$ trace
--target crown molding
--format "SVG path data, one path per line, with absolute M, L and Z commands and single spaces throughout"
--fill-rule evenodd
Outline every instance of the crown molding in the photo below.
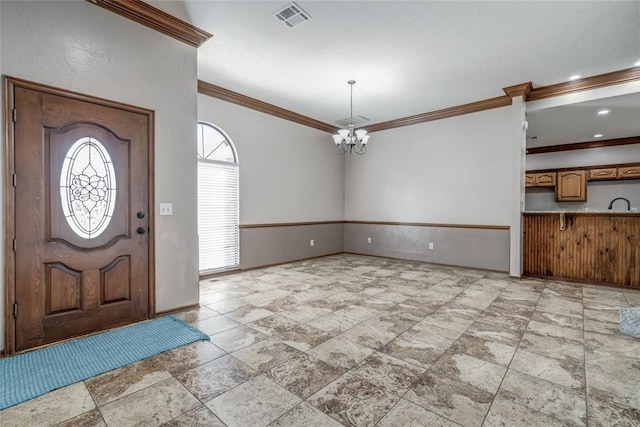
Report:
M 617 146 L 633 144 L 640 144 L 640 136 L 613 139 L 594 141 L 557 145 L 537 147 L 528 148 L 525 154 L 539 154 L 555 152 L 578 150 L 583 149 L 596 148 Z
M 91 3 L 129 19 L 187 44 L 196 48 L 200 46 L 213 36 L 211 34 L 189 23 L 175 17 L 140 0 L 85 0 Z
M 363 126 L 369 133 L 453 117 L 507 106 L 511 105 L 513 97 L 522 96 L 525 101 L 531 101 L 638 80 L 640 80 L 640 68 L 636 67 L 588 77 L 575 81 L 534 88 L 532 82 L 527 82 L 503 88 L 506 95 L 406 117 L 391 120 Z M 198 80 L 198 92 L 203 94 L 221 99 L 268 114 L 331 133 L 336 133 L 337 127 L 311 118 L 203 81 Z M 582 143 L 570 144 L 563 147 L 570 147 L 577 144 L 595 144 L 584 148 L 591 148 L 605 146 L 629 144 L 636 142 L 624 142 L 605 144 L 608 140 L 589 143 Z M 563 150 L 549 147 L 538 147 L 529 150 L 549 149 L 545 152 L 559 151 Z
M 274 116 L 323 131 L 331 133 L 335 133 L 337 128 L 331 125 L 314 119 L 254 98 L 211 84 L 198 79 L 198 93 L 213 97 Z
M 363 127 L 369 132 L 373 132 L 422 123 L 482 111 L 511 105 L 512 101 L 511 97 L 505 95 L 499 97 L 487 99 L 471 103 L 456 106 L 448 108 L 406 117 L 370 125 Z
M 594 89 L 628 82 L 636 80 L 640 80 L 640 67 L 625 69 L 593 76 L 583 78 L 578 80 L 565 82 L 536 88 L 531 91 L 525 101 L 534 101 L 556 96 L 569 94 L 586 90 Z
M 533 85 L 532 82 L 523 83 L 503 88 L 503 90 L 507 96 L 512 97 L 510 98 L 521 96 L 526 100 L 530 93 L 533 89 Z

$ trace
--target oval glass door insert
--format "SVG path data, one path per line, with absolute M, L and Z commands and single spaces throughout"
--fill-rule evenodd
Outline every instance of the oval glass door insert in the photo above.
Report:
M 107 228 L 114 212 L 116 192 L 116 179 L 115 172 L 111 158 L 103 144 L 95 138 L 83 137 L 74 143 L 67 152 L 63 162 L 60 179 L 60 189 L 62 209 L 67 222 L 71 229 L 81 238 L 90 239 L 97 237 Z

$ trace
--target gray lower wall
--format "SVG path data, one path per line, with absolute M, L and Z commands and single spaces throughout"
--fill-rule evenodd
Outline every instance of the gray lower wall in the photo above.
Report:
M 461 228 L 402 225 L 352 224 L 346 223 L 344 227 L 344 250 L 351 253 L 380 256 L 419 261 L 508 272 L 509 268 L 509 251 L 510 237 L 509 230 L 497 229 Z M 428 244 L 432 241 L 434 249 L 430 250 Z M 372 243 L 367 243 L 370 236 Z
M 324 224 L 251 228 L 240 228 L 240 268 L 243 269 L 276 264 L 344 252 L 344 223 Z M 314 247 L 310 246 L 310 239 L 314 239 Z

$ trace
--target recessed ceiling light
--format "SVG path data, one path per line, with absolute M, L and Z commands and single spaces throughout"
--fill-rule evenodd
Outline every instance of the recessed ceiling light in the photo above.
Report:
M 606 115 L 610 113 L 612 111 L 609 109 L 602 109 L 597 112 L 598 115 Z
M 599 138 L 603 137 L 603 134 L 594 134 L 593 137 L 595 138 Z
M 569 77 L 570 82 L 571 81 L 580 79 L 583 76 L 575 74 L 577 75 L 573 75 Z

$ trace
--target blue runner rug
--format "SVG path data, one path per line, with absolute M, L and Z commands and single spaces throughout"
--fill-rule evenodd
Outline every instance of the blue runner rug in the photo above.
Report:
M 620 331 L 625 334 L 632 336 L 636 338 L 640 338 L 640 307 L 636 308 L 620 308 Z
M 17 404 L 57 389 L 183 345 L 200 340 L 209 340 L 207 335 L 173 316 L 165 316 L 156 319 L 134 324 L 97 334 L 0 360 L 0 410 Z

